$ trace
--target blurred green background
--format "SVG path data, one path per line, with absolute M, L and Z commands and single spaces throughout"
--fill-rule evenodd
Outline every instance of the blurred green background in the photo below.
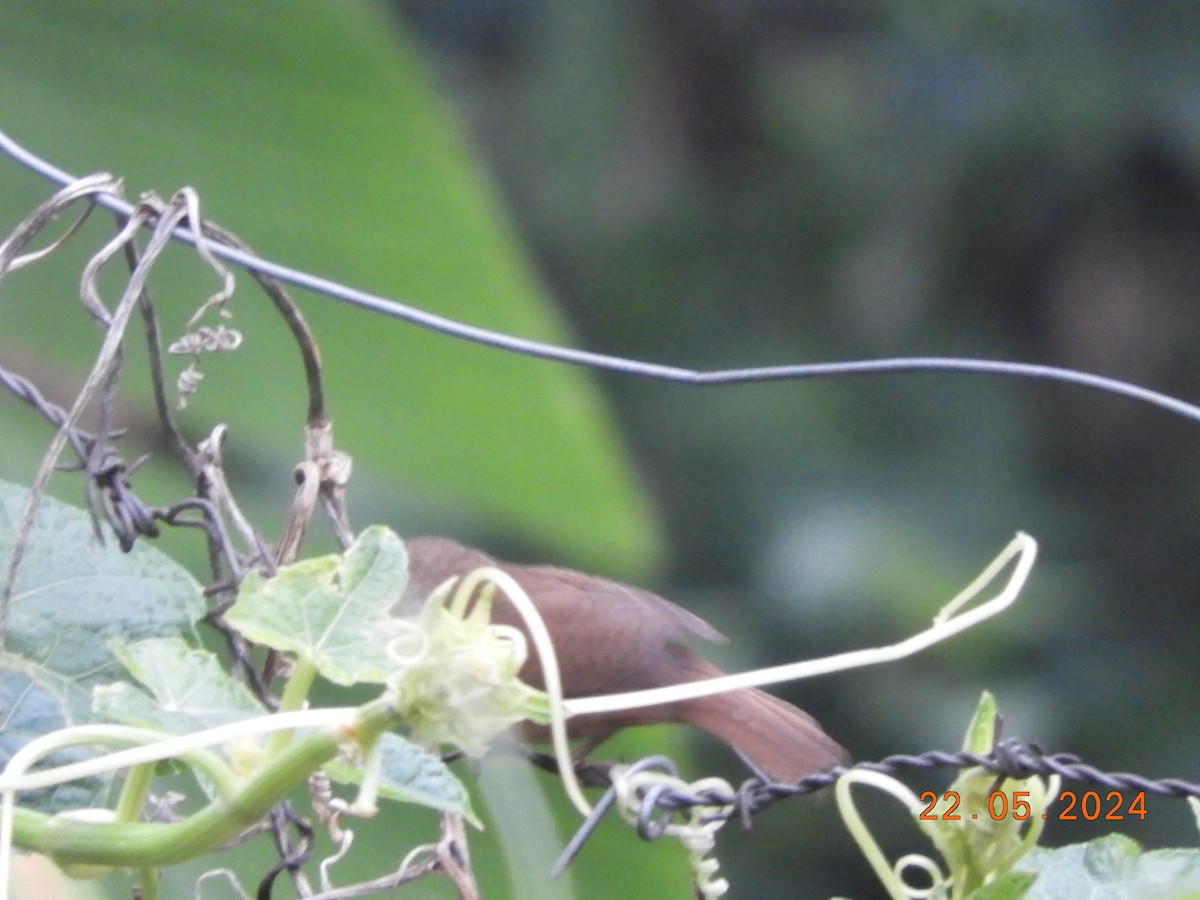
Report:
M 1200 7 L 1187 2 L 908 2 L 411 0 L 399 3 L 7 3 L 0 7 L 0 128 L 67 170 L 121 173 L 131 192 L 197 186 L 209 215 L 273 258 L 470 322 L 605 352 L 701 369 L 905 355 L 968 355 L 1079 367 L 1189 398 L 1200 395 L 1191 354 L 1200 340 Z M 301 297 L 325 358 L 338 444 L 355 456 L 354 521 L 465 536 L 511 557 L 551 559 L 638 580 L 707 616 L 734 640 L 715 655 L 735 669 L 891 642 L 920 627 L 1020 528 L 1041 540 L 1041 558 L 1028 592 L 1006 617 L 910 661 L 779 690 L 814 713 L 859 759 L 956 747 L 981 689 L 993 689 L 1006 713 L 1005 733 L 1082 755 L 1100 768 L 1198 780 L 1194 697 L 1200 459 L 1196 424 L 1082 389 L 948 374 L 698 389 L 579 372 L 451 341 L 311 296 Z M 301 448 L 302 401 L 294 350 L 246 284 L 234 322 L 249 333 L 240 353 L 213 361 L 186 421 L 195 434 L 229 420 L 237 483 L 274 537 Z M 740 897 L 873 897 L 877 889 L 826 800 L 780 804 L 744 833 L 731 824 L 718 847 L 723 869 Z M 647 847 L 615 824 L 584 853 L 573 884 L 545 890 L 527 853 L 555 854 L 525 806 L 490 795 L 502 821 L 476 842 L 489 896 L 687 896 L 676 848 Z M 0 296 L 0 360 L 65 402 L 98 339 L 71 301 L 84 248 L 75 257 L 9 277 Z M 28 481 L 47 431 L 22 405 L 0 402 L 0 475 Z M 740 777 L 737 762 L 706 741 L 659 731 L 612 748 L 613 756 L 670 748 L 690 770 Z M 1181 803 L 1150 799 L 1147 818 L 1122 827 L 1149 846 L 1195 844 L 1195 822 Z M 211 288 L 183 252 L 154 288 L 177 329 Z M 14 164 L 0 165 L 0 226 L 10 228 L 49 188 Z M 431 832 L 427 819 L 410 835 L 391 821 L 359 828 L 375 873 Z M 131 369 L 126 418 L 133 448 L 157 450 L 141 381 Z M 908 824 L 878 805 L 891 853 L 925 848 Z M 163 461 L 138 485 L 164 503 L 182 488 Z M 495 781 L 518 796 L 550 781 L 514 766 Z M 1082 841 L 1103 829 L 1052 822 L 1049 843 Z M 504 870 L 496 833 L 530 837 Z M 913 778 L 918 792 L 947 782 Z

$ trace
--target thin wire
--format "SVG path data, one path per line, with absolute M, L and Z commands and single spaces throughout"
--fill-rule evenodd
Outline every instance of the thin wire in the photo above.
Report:
M 550 344 L 481 328 L 257 257 L 236 248 L 209 243 L 212 255 L 257 273 L 443 334 L 513 353 L 594 369 L 676 383 L 709 386 L 884 373 L 947 372 L 1052 381 L 1071 384 L 1143 402 L 1200 423 L 1200 406 L 1114 378 L 1054 366 L 1016 362 L 944 357 L 915 357 L 711 370 L 700 370 L 630 359 Z M 25 149 L 0 130 L 0 150 L 39 175 L 63 186 L 77 179 Z M 96 194 L 96 202 L 120 216 L 130 216 L 134 206 L 111 194 Z M 176 226 L 173 237 L 195 246 L 198 239 L 189 227 Z

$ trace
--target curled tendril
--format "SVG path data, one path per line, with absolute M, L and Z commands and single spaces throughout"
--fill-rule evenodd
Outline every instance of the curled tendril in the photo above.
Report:
M 715 847 L 717 833 L 729 818 L 733 807 L 723 804 L 691 806 L 683 821 L 671 821 L 670 815 L 655 821 L 655 836 L 668 836 L 677 838 L 687 851 L 692 869 L 693 882 L 698 896 L 708 900 L 726 895 L 730 885 L 727 880 L 717 876 L 719 862 L 712 854 Z M 690 783 L 668 773 L 647 769 L 632 771 L 629 767 L 615 766 L 610 773 L 619 811 L 624 819 L 631 824 L 640 824 L 643 820 L 643 808 L 652 801 L 656 793 L 666 790 L 698 796 L 712 795 L 729 796 L 734 792 L 729 783 L 719 778 L 707 778 Z
M 894 866 L 890 866 L 885 855 L 855 806 L 851 792 L 852 787 L 859 784 L 870 786 L 890 794 L 902 803 L 914 817 L 923 809 L 916 795 L 906 786 L 888 775 L 853 768 L 838 780 L 835 790 L 839 810 L 850 833 L 892 900 L 919 900 L 923 897 L 949 897 L 950 881 L 933 859 L 911 853 Z M 918 888 L 905 883 L 902 873 L 903 869 L 919 867 L 931 878 L 931 888 Z

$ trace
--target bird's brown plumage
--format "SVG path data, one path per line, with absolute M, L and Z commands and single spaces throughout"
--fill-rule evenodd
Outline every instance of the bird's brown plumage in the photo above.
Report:
M 565 697 L 584 697 L 678 684 L 720 675 L 721 671 L 679 641 L 684 640 L 724 641 L 724 637 L 702 619 L 651 592 L 564 568 L 503 564 L 480 552 L 443 538 L 425 537 L 408 539 L 409 580 L 396 612 L 411 615 L 440 583 L 484 566 L 498 566 L 510 574 L 531 598 L 542 617 L 556 649 Z M 669 722 L 688 723 L 702 728 L 727 743 L 772 777 L 789 782 L 847 761 L 845 752 L 806 712 L 761 691 L 752 688 L 662 705 L 571 718 L 568 723 L 571 737 L 582 739 L 589 750 L 623 727 Z M 526 630 L 512 603 L 499 595 L 493 605 L 492 620 Z M 545 688 L 540 664 L 533 652 L 519 674 L 524 681 L 538 689 Z M 535 740 L 544 736 L 529 728 L 525 734 Z

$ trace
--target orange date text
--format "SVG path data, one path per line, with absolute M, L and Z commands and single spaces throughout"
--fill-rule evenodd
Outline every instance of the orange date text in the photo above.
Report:
M 1099 792 L 1090 790 L 1079 794 L 1070 790 L 1060 791 L 1058 801 L 1063 805 L 1055 812 L 1042 812 L 1040 818 L 1064 821 L 1123 821 L 1126 817 L 1144 820 L 1146 816 L 1145 791 L 1140 791 L 1127 798 L 1123 791 L 1109 790 L 1102 798 Z M 917 817 L 921 820 L 958 821 L 964 819 L 977 819 L 984 815 L 998 821 L 1010 817 L 1019 821 L 1029 819 L 1033 813 L 1029 800 L 1030 792 L 1021 790 L 1009 791 L 997 791 L 990 793 L 984 810 L 961 810 L 961 798 L 956 791 L 946 791 L 940 797 L 932 791 L 925 791 L 920 796 L 920 801 L 927 804 Z

